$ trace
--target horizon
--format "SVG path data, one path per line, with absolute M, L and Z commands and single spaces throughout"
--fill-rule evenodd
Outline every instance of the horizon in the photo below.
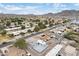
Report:
M 23 15 L 29 14 L 40 15 L 50 13 L 56 13 L 60 12 L 64 10 L 79 10 L 79 3 L 0 3 L 0 13 L 5 14 L 25 14 Z

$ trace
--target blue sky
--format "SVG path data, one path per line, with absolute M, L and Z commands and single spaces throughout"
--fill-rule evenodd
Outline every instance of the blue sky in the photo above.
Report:
M 77 3 L 0 3 L 0 13 L 9 14 L 35 14 L 39 15 L 40 14 L 53 13 L 61 12 L 63 10 L 79 10 L 79 4 Z

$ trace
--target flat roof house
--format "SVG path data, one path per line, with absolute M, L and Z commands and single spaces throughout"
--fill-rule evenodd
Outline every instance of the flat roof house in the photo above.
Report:
M 47 48 L 49 46 L 46 44 L 47 43 L 42 40 L 40 38 L 39 40 L 32 42 L 32 46 L 34 50 L 35 49 L 37 52 L 41 52 Z

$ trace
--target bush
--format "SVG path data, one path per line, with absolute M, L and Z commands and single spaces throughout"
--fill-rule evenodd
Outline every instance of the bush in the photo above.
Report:
M 14 37 L 14 34 L 9 34 L 8 33 L 9 37 Z
M 4 30 L 0 33 L 1 35 L 5 35 L 7 32 L 8 31 Z

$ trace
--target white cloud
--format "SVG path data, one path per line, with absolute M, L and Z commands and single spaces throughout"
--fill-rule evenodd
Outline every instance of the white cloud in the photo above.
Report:
M 55 13 L 60 12 L 63 10 L 65 10 L 69 9 L 67 5 L 67 4 L 62 3 L 64 4 L 60 3 L 52 3 L 51 6 L 52 7 L 50 11 L 51 12 Z
M 32 10 L 38 8 L 38 6 L 16 6 L 12 5 L 8 5 L 4 7 L 2 7 L 6 10 L 14 11 L 19 10 Z
M 8 5 L 0 4 L 0 12 L 14 14 L 43 14 L 47 13 L 54 12 L 54 13 L 59 12 L 63 10 L 67 10 L 71 9 L 70 6 L 69 8 L 67 4 L 57 3 L 45 3 L 47 4 L 34 5 L 21 5 L 23 4 L 19 5 L 15 5 L 11 4 L 13 5 L 7 4 Z M 74 4 L 72 5 L 79 6 L 79 4 Z
M 40 15 L 40 11 L 39 7 L 41 6 L 19 6 L 11 5 L 7 5 L 3 7 L 0 7 L 2 10 L 0 10 L 1 12 L 6 13 L 21 14 L 35 14 L 39 13 Z M 39 9 L 39 10 L 38 11 L 38 9 Z
M 58 3 L 56 3 L 52 5 L 56 8 L 60 7 L 58 8 L 62 7 L 66 7 L 66 5 L 64 4 Z
M 66 5 L 58 3 L 54 3 L 53 5 L 52 3 L 50 4 L 45 4 L 49 6 L 50 5 L 51 7 L 51 9 L 42 10 L 39 8 L 45 8 L 41 5 L 39 5 L 31 6 L 33 5 L 29 6 L 24 6 L 20 5 L 22 6 L 11 5 L 7 5 L 3 6 L 2 4 L 2 9 L 5 9 L 3 10 L 5 11 L 2 10 L 4 14 L 5 13 L 11 13 L 24 14 L 43 14 L 51 12 L 54 12 L 53 9 L 57 11 L 59 8 L 65 8 L 66 10 L 65 6 L 66 8 Z
M 5 7 L 6 10 L 21 10 L 23 8 L 12 6 L 13 7 L 9 6 L 11 7 Z
M 27 6 L 23 8 L 26 10 L 33 10 L 38 8 L 38 6 Z

